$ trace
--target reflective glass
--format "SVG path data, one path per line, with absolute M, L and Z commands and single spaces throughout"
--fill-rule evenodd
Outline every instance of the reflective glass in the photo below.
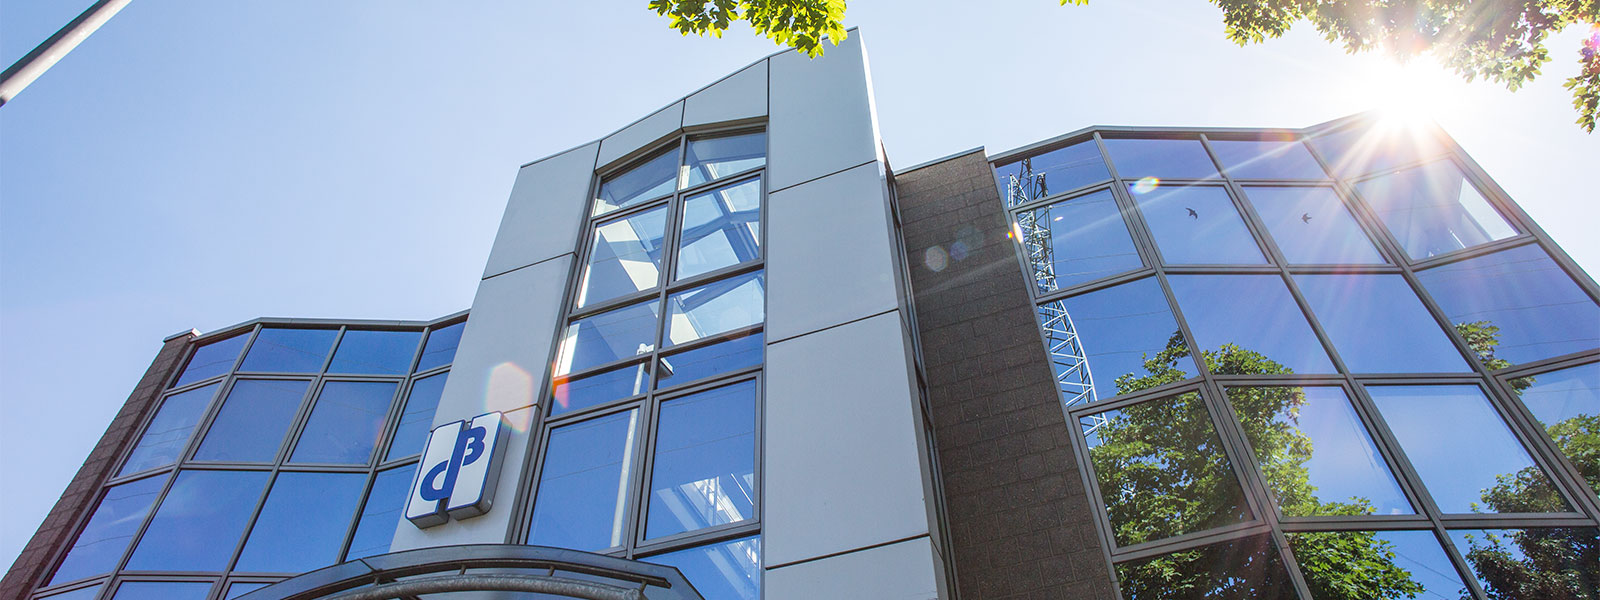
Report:
M 1239 140 L 1219 140 L 1211 139 L 1209 145 L 1232 178 L 1287 179 L 1327 179 L 1328 175 L 1299 141 Z
M 1090 184 L 1110 179 L 1110 174 L 1093 139 L 1031 157 L 996 168 L 996 176 L 999 187 L 1008 207 L 1042 198 L 1054 193 L 1066 192 Z
M 686 198 L 683 203 L 676 277 L 682 279 L 757 259 L 760 255 L 761 180 L 756 179 Z
M 176 387 L 226 373 L 231 370 L 248 338 L 248 334 L 241 334 L 199 347 L 190 359 L 183 372 L 172 385 Z
M 1181 275 L 1168 279 L 1181 311 L 1205 357 L 1206 366 L 1217 374 L 1240 374 L 1333 373 L 1335 369 L 1280 277 L 1273 275 Z
M 246 594 L 270 585 L 266 583 L 259 583 L 239 582 L 230 584 L 224 597 L 227 600 L 232 600 Z
M 691 139 L 688 143 L 684 170 L 687 176 L 683 186 L 692 186 L 756 168 L 765 164 L 766 136 L 764 132 L 697 139 Z
M 428 334 L 426 343 L 415 370 L 419 372 L 451 363 L 456 352 L 465 325 L 465 321 L 433 330 Z
M 401 516 L 417 466 L 413 464 L 377 473 L 360 516 L 345 559 L 352 560 L 389 552 L 393 536 L 401 519 Z
M 1107 398 L 1189 378 L 1198 372 L 1158 282 L 1155 278 L 1146 278 L 1039 306 L 1039 315 L 1059 387 L 1066 394 L 1070 406 L 1072 398 L 1092 387 L 1093 394 L 1087 401 Z
M 1484 364 L 1493 369 L 1600 347 L 1600 307 L 1552 260 L 1536 245 L 1528 245 L 1417 272 L 1422 285 Z
M 1421 259 L 1514 236 L 1518 234 L 1450 161 L 1439 161 L 1358 183 L 1356 189 L 1412 259 Z
M 1333 190 L 1328 188 L 1244 187 L 1244 194 L 1265 224 L 1271 236 L 1290 264 L 1384 264 L 1384 260 Z
M 653 352 L 659 305 L 654 299 L 576 320 L 569 324 L 562 339 L 556 362 L 555 375 L 563 375 L 576 372 L 624 358 Z
M 236 380 L 193 459 L 201 461 L 254 462 L 273 462 L 284 437 L 297 413 L 309 382 L 298 380 Z
M 234 570 L 244 572 L 266 572 L 299 573 L 338 563 L 345 536 L 360 500 L 366 481 L 365 473 L 317 473 L 285 472 L 278 475 L 244 546 Z
M 108 573 L 114 570 L 123 553 L 166 482 L 166 477 L 151 477 L 109 488 L 48 583 L 53 585 Z
M 1535 464 L 1478 387 L 1470 385 L 1396 386 L 1368 385 L 1366 389 L 1439 508 L 1445 513 L 1508 513 L 1565 512 L 1570 510 L 1551 482 Z
M 617 175 L 606 179 L 602 184 L 594 204 L 593 215 L 597 216 L 621 208 L 638 204 L 674 192 L 678 179 L 679 155 L 678 148 L 674 146 Z
M 1191 392 L 1079 418 L 1089 449 L 1089 456 L 1117 545 L 1124 547 L 1250 520 L 1250 512 L 1199 393 Z
M 419 331 L 393 331 L 347 330 L 341 339 L 328 369 L 329 373 L 392 374 L 402 375 L 408 372 L 423 334 Z
M 1266 264 L 1265 259 L 1224 188 L 1199 186 L 1160 188 L 1141 191 L 1138 186 L 1129 186 L 1166 264 Z
M 66 592 L 40 597 L 40 600 L 93 600 L 98 597 L 102 585 L 98 584 L 89 587 L 76 589 Z
M 448 374 L 444 372 L 414 381 L 404 406 L 394 437 L 385 460 L 392 460 L 420 453 L 426 441 Z
M 1119 177 L 1125 180 L 1134 180 L 1146 178 L 1173 179 L 1197 179 L 1217 177 L 1215 165 L 1198 139 L 1104 139 L 1105 146 Z
M 761 598 L 761 569 L 760 536 L 752 536 L 673 552 L 641 559 L 642 561 L 675 567 L 685 576 L 705 600 L 755 600 Z
M 1110 190 L 1102 190 L 1091 194 L 1017 214 L 1017 223 L 1036 286 L 1040 292 L 1048 292 L 1140 268 L 1143 264 Z
M 1313 136 L 1307 139 L 1337 174 L 1347 177 L 1394 167 L 1445 153 L 1447 149 L 1429 132 L 1419 131 L 1415 128 L 1379 123 L 1375 126 L 1359 126 Z
M 320 371 L 339 331 L 330 329 L 287 329 L 263 328 L 253 342 L 240 367 L 239 371 L 262 372 L 283 372 L 308 373 Z
M 1492 600 L 1529 599 L 1600 599 L 1600 530 L 1592 528 L 1535 528 L 1526 529 L 1452 530 L 1448 532 L 1452 541 L 1465 559 L 1475 578 Z
M 1363 426 L 1344 391 L 1337 387 L 1235 387 L 1226 389 L 1241 428 L 1249 440 L 1257 463 L 1284 516 L 1291 517 L 1335 515 L 1406 514 L 1415 513 Z
M 1116 570 L 1124 600 L 1290 600 L 1297 598 L 1287 572 L 1273 544 L 1267 536 L 1258 536 L 1204 546 L 1151 558 L 1116 564 Z
M 657 369 L 657 388 L 664 388 L 692 382 L 724 373 L 757 365 L 763 361 L 764 335 L 759 332 L 661 357 Z
M 587 265 L 583 272 L 576 301 L 580 307 L 655 287 L 659 282 L 668 207 L 663 206 L 598 225 L 595 230 Z
M 754 518 L 756 493 L 754 477 L 756 385 L 752 380 L 665 401 L 660 406 L 646 522 L 646 538 L 650 539 Z
M 528 543 L 587 551 L 594 551 L 623 545 L 627 520 L 627 501 L 635 439 L 640 425 L 638 411 L 631 410 L 570 425 L 554 428 L 550 435 L 538 486 Z
M 1313 314 L 1333 343 L 1348 369 L 1353 373 L 1446 372 L 1467 372 L 1471 369 L 1401 275 L 1341 274 L 1337 275 L 1295 275 L 1294 280 L 1311 308 Z
M 146 428 L 118 475 L 126 475 L 147 469 L 171 464 L 181 455 L 195 427 L 203 417 L 219 384 L 213 384 L 167 397 Z
M 214 583 L 187 581 L 180 582 L 126 581 L 119 585 L 112 599 L 117 600 L 203 600 L 207 597 Z
M 682 344 L 764 322 L 764 274 L 759 271 L 725 279 L 668 296 L 669 313 L 664 346 Z
M 1511 387 L 1532 414 L 1544 428 L 1556 447 L 1564 453 L 1596 492 L 1600 494 L 1600 444 L 1595 443 L 1600 440 L 1600 362 L 1511 380 Z
M 162 502 L 126 566 L 126 570 L 199 571 L 222 571 L 228 568 L 231 552 L 248 523 L 271 473 L 263 471 L 185 471 L 180 473 Z
M 291 457 L 291 463 L 364 464 L 369 462 L 373 450 L 383 433 L 387 415 L 398 385 L 391 382 L 352 382 L 337 381 L 325 383 L 313 407 L 312 412 Z
M 641 363 L 574 379 L 562 377 L 557 378 L 553 390 L 553 402 L 550 414 L 555 415 L 637 395 L 644 393 L 649 381 L 649 373 L 645 364 Z
M 1319 600 L 1358 599 L 1369 600 L 1408 600 L 1412 598 L 1472 598 L 1433 531 L 1338 531 L 1327 532 L 1287 533 L 1289 543 L 1314 599 Z

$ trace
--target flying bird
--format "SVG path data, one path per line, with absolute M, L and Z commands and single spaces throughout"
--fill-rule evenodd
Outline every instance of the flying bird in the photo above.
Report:
M 1188 214 L 1191 218 L 1198 219 L 1198 214 L 1194 209 L 1186 207 Z
M 1303 213 L 1302 217 L 1301 218 L 1302 222 L 1308 224 L 1309 222 L 1312 218 L 1308 213 Z

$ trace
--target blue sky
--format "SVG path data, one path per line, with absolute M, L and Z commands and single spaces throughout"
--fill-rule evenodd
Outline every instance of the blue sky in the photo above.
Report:
M 430 319 L 468 307 L 518 164 L 592 140 L 775 50 L 769 42 L 739 30 L 719 39 L 681 38 L 639 1 L 430 3 L 368 0 L 215 2 L 135 2 L 0 111 L 0 504 L 0 562 L 11 563 L 138 380 L 165 336 L 191 328 L 207 331 L 259 316 Z M 1553 61 L 1538 81 L 1513 94 L 1487 83 L 1466 84 L 1428 64 L 1401 69 L 1376 56 L 1348 57 L 1303 24 L 1284 39 L 1242 49 L 1223 39 L 1219 10 L 1199 0 L 1059 6 L 1052 0 L 982 2 L 853 2 L 846 24 L 860 27 L 868 48 L 881 126 L 892 164 L 907 166 L 981 145 L 994 153 L 1090 125 L 1306 126 L 1375 107 L 1396 95 L 1428 99 L 1436 119 L 1591 273 L 1600 263 L 1600 242 L 1590 233 L 1600 214 L 1584 181 L 1600 161 L 1600 138 L 1579 132 L 1561 81 L 1573 74 L 1580 30 L 1552 37 Z M 10 64 L 89 4 L 90 0 L 0 0 L 0 60 Z

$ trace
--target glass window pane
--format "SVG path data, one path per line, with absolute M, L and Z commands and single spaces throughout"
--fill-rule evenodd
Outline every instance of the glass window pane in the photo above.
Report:
M 1158 282 L 1153 278 L 1146 278 L 1039 306 L 1039 315 L 1059 387 L 1070 406 L 1082 401 L 1094 401 L 1187 379 L 1198 372 Z M 1076 401 L 1079 396 L 1091 390 L 1090 394 Z
M 667 206 L 656 208 L 598 225 L 595 230 L 588 261 L 583 273 L 576 302 L 580 307 L 655 287 L 659 284 L 661 264 L 663 256 L 662 240 L 666 230 Z
M 393 331 L 347 330 L 341 339 L 328 369 L 328 373 L 395 374 L 403 375 L 408 372 L 422 335 L 421 331 Z
M 365 473 L 313 473 L 287 472 L 279 474 L 265 502 L 239 558 L 234 571 L 299 573 L 338 563 L 345 535 L 360 500 L 366 481 Z
M 764 335 L 758 332 L 728 340 L 661 357 L 657 369 L 657 388 L 664 388 L 692 382 L 724 373 L 757 365 L 763 361 Z
M 661 405 L 651 478 L 645 538 L 651 539 L 754 518 L 756 493 L 754 477 L 756 385 L 752 380 L 665 401 Z
M 150 422 L 118 475 L 126 475 L 147 469 L 170 464 L 179 458 L 196 426 L 203 417 L 219 384 L 213 384 L 167 397 Z
M 1484 364 L 1495 369 L 1594 348 L 1600 347 L 1600 307 L 1552 260 L 1537 245 L 1527 245 L 1422 271 L 1417 274 L 1423 286 Z
M 1400 386 L 1368 385 L 1366 389 L 1439 508 L 1445 513 L 1505 513 L 1566 512 L 1570 510 L 1551 482 L 1535 464 L 1478 387 L 1470 385 Z M 1440 415 L 1449 415 L 1448 423 L 1442 422 Z
M 123 553 L 159 494 L 165 482 L 166 477 L 152 477 L 108 488 L 97 507 L 48 583 L 54 585 L 107 573 L 114 570 Z
M 298 410 L 309 382 L 296 380 L 237 380 L 194 457 L 197 461 L 272 462 L 276 456 L 282 441 Z
M 764 322 L 764 273 L 758 272 L 732 277 L 671 295 L 667 302 L 670 311 L 664 347 L 680 344 L 727 332 L 736 329 Z
M 1440 161 L 1408 169 L 1356 184 L 1357 190 L 1412 259 L 1421 259 L 1514 236 L 1518 234 L 1450 161 Z
M 1125 180 L 1134 180 L 1146 178 L 1173 179 L 1197 179 L 1217 177 L 1216 167 L 1198 139 L 1105 139 L 1104 143 L 1119 177 Z
M 222 571 L 227 569 L 231 553 L 253 513 L 270 473 L 263 471 L 185 471 L 180 474 L 161 504 L 128 563 L 126 570 L 199 571 Z
M 641 363 L 575 379 L 557 377 L 553 392 L 554 403 L 551 408 L 551 414 L 556 415 L 644 393 L 649 381 L 649 373 L 645 364 Z
M 1141 192 L 1141 186 L 1130 186 L 1140 211 L 1151 231 L 1165 264 L 1263 264 L 1267 262 L 1224 188 L 1196 186 L 1146 189 Z
M 1209 140 L 1209 145 L 1231 177 L 1238 178 L 1283 179 L 1328 179 L 1327 175 L 1305 147 L 1299 141 L 1239 140 L 1214 140 Z
M 766 136 L 764 132 L 698 139 L 691 139 L 688 143 L 684 170 L 686 174 L 685 186 L 692 186 L 756 168 L 765 164 Z
M 119 585 L 112 600 L 204 600 L 208 596 L 213 584 L 212 582 L 196 582 L 192 581 L 178 582 L 126 581 Z
M 1380 123 L 1375 126 L 1359 126 L 1322 134 L 1309 138 L 1311 144 L 1340 176 L 1347 177 L 1389 168 L 1445 153 L 1447 149 L 1430 133 L 1407 127 L 1400 127 Z
M 642 561 L 675 567 L 685 576 L 705 600 L 758 600 L 761 596 L 761 569 L 760 536 L 753 536 L 674 552 L 641 559 Z
M 1448 535 L 1466 560 L 1468 567 L 1491 599 L 1600 599 L 1600 544 L 1600 530 L 1592 528 L 1534 528 L 1520 529 L 1450 530 Z
M 414 381 L 404 407 L 393 439 L 386 460 L 393 460 L 420 453 L 426 441 L 448 374 L 444 372 Z
M 1354 373 L 1443 372 L 1467 372 L 1470 368 L 1447 336 L 1400 275 L 1347 275 L 1295 275 L 1294 280 L 1349 370 Z
M 1116 568 L 1123 598 L 1129 600 L 1213 599 L 1218 600 L 1292 600 L 1297 597 L 1277 550 L 1266 535 L 1209 545 L 1152 558 L 1119 563 Z
M 415 474 L 416 465 L 412 464 L 378 473 L 362 510 L 345 560 L 352 560 L 389 552 L 393 536 L 401 519 L 401 515 Z
M 1435 534 L 1430 531 L 1338 531 L 1338 532 L 1287 533 L 1290 547 L 1315 599 L 1407 600 L 1413 598 L 1472 598 Z
M 1358 417 L 1343 389 L 1336 387 L 1228 387 L 1227 396 L 1252 447 L 1256 461 L 1284 516 L 1293 517 L 1334 515 L 1413 514 L 1413 510 Z
M 252 345 L 239 369 L 241 371 L 310 373 L 320 371 L 339 331 L 328 329 L 287 329 L 263 328 Z
M 1511 380 L 1511 387 L 1531 413 L 1545 429 L 1556 447 L 1564 453 L 1596 492 L 1600 494 L 1600 444 L 1595 443 L 1600 440 L 1600 362 Z
M 1168 278 L 1181 312 L 1204 355 L 1206 366 L 1217 374 L 1239 374 L 1334 373 L 1334 368 L 1302 313 L 1280 278 L 1274 275 L 1182 275 Z
M 1040 292 L 1048 292 L 1140 268 L 1143 264 L 1110 190 L 1101 190 L 1088 195 L 1017 214 L 1017 223 L 1036 286 Z
M 77 589 L 61 593 L 40 597 L 40 600 L 93 600 L 98 597 L 102 585 L 98 584 L 91 586 Z
M 635 438 L 640 424 L 637 409 L 553 429 L 550 435 L 536 496 L 528 544 L 592 551 L 623 545 L 626 523 L 626 498 L 629 492 Z
M 593 216 L 597 216 L 622 208 L 635 205 L 673 192 L 678 179 L 679 155 L 678 148 L 674 145 L 626 171 L 606 179 L 602 184 L 594 204 Z
M 995 168 L 997 181 L 1007 206 L 1014 206 L 1029 201 L 1043 198 L 1053 193 L 1065 192 L 1111 178 L 1094 140 L 1082 142 Z
M 1327 188 L 1244 187 L 1244 194 L 1264 222 L 1271 236 L 1290 264 L 1384 264 L 1384 260 L 1333 190 Z
M 183 372 L 172 386 L 176 387 L 230 372 L 249 336 L 245 334 L 241 334 L 199 347 L 190 359 Z
M 563 375 L 576 372 L 624 358 L 653 352 L 659 306 L 655 299 L 616 309 L 574 321 L 568 325 L 560 346 L 556 362 L 555 375 Z
M 1251 515 L 1199 393 L 1192 392 L 1079 418 L 1088 445 L 1090 459 L 1118 546 L 1129 546 L 1250 520 Z
M 750 181 L 689 197 L 684 200 L 677 264 L 677 278 L 682 279 L 760 258 L 761 180 L 755 179 Z
M 428 334 L 426 343 L 415 370 L 419 372 L 451 363 L 458 347 L 465 322 L 461 322 L 433 330 Z
M 398 385 L 391 382 L 336 382 L 326 382 L 313 407 L 312 412 L 292 455 L 291 462 L 299 463 L 348 464 L 366 464 L 370 459 L 373 450 L 383 433 L 387 415 Z
M 266 587 L 271 584 L 263 583 L 259 583 L 240 582 L 230 584 L 224 597 L 227 600 L 232 600 L 250 592 Z

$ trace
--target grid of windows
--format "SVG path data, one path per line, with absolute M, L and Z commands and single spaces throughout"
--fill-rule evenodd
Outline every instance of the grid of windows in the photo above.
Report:
M 558 337 L 539 441 L 539 463 L 530 483 L 533 501 L 520 534 L 527 543 L 603 553 L 678 567 L 707 599 L 751 599 L 760 597 L 761 568 L 759 448 L 765 295 L 763 227 L 765 132 L 735 130 L 681 138 L 598 180 L 564 327 Z
M 1600 426 L 1600 289 L 1438 134 L 1390 130 L 1359 120 L 1312 131 L 1095 131 L 997 159 L 995 170 L 1061 393 L 1115 577 L 1124 598 L 1237 597 L 1329 599 L 1436 597 L 1591 597 L 1600 594 L 1597 463 L 1592 444 Z
M 36 596 L 56 600 L 125 600 L 135 598 L 230 599 L 283 578 L 348 560 L 387 552 L 464 323 L 464 317 L 452 316 L 433 324 L 406 327 L 265 323 L 199 343 L 158 403 L 117 471 Z

